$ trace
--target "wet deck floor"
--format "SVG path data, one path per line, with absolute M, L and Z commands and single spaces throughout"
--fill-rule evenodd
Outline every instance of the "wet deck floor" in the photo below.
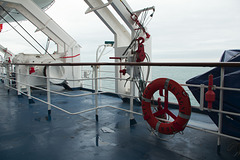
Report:
M 172 136 L 161 135 L 158 137 L 154 135 L 148 130 L 148 126 L 141 116 L 135 116 L 138 124 L 130 127 L 129 122 L 129 114 L 125 112 L 110 108 L 106 108 L 99 110 L 99 122 L 95 122 L 95 111 L 93 111 L 79 115 L 69 115 L 53 108 L 50 121 L 47 115 L 47 105 L 37 101 L 33 104 L 28 104 L 28 100 L 26 96 L 18 97 L 15 91 L 12 90 L 8 93 L 6 88 L 0 83 L 0 98 L 1 102 L 0 111 L 0 160 L 18 160 L 22 159 L 27 160 L 75 160 L 94 159 L 135 160 L 156 160 L 184 159 L 209 160 L 222 159 L 227 160 L 234 159 L 235 148 L 228 152 L 229 146 L 236 142 L 223 137 L 222 142 L 221 154 L 217 154 L 216 148 L 217 136 L 188 128 L 186 128 L 183 135 L 179 134 Z M 89 96 L 74 98 L 65 97 L 58 95 L 52 95 L 52 103 L 72 112 L 80 111 L 94 106 L 94 96 Z M 99 95 L 99 105 L 111 105 L 123 108 L 129 108 L 129 103 L 123 103 L 121 99 L 105 95 Z M 37 90 L 33 90 L 33 95 L 42 99 L 46 99 L 46 93 Z M 68 94 L 77 94 L 86 92 L 86 91 L 70 91 Z M 192 118 L 199 119 L 203 119 L 200 115 L 193 115 Z M 134 106 L 135 110 L 141 112 L 141 106 Z

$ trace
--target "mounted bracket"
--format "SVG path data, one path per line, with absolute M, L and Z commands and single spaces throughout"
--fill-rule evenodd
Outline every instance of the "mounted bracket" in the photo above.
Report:
M 106 7 L 110 5 L 113 1 L 114 0 L 109 0 L 109 2 L 100 6 L 94 8 L 90 8 L 90 7 L 86 10 L 85 14 L 87 14 L 93 11 L 95 11 Z

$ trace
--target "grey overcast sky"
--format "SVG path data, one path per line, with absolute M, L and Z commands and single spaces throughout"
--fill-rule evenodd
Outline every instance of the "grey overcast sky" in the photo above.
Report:
M 156 6 L 156 11 L 153 18 L 148 26 L 148 30 L 152 37 L 152 61 L 157 62 L 206 62 L 204 61 L 215 62 L 219 61 L 220 57 L 224 50 L 229 49 L 240 49 L 240 12 L 239 8 L 240 4 L 240 0 L 127 0 L 133 10 L 136 10 L 152 6 Z M 105 40 L 113 40 L 113 35 L 108 29 L 94 13 L 85 14 L 85 12 L 88 7 L 83 0 L 67 0 L 67 4 L 65 0 L 56 0 L 55 4 L 48 10 L 45 12 L 65 30 L 82 46 L 81 53 L 81 58 L 83 62 L 95 61 L 95 53 L 98 45 L 103 44 Z M 22 52 L 27 53 L 38 53 L 13 30 L 6 24 L 4 24 L 2 33 L 0 33 L 0 44 L 6 47 L 14 53 L 18 53 Z M 47 38 L 41 32 L 33 33 L 37 29 L 27 21 L 24 21 L 20 23 L 44 46 L 46 45 Z M 13 23 L 16 29 L 21 29 Z M 55 48 L 52 42 L 52 47 L 55 49 Z

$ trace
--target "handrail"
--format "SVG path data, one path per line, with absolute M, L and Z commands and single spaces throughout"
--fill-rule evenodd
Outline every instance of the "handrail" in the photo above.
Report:
M 87 66 L 91 65 L 95 66 L 100 65 L 107 66 L 111 65 L 115 66 L 117 65 L 130 66 L 166 66 L 185 67 L 240 67 L 240 63 L 238 62 L 198 62 L 194 63 L 186 62 L 181 63 L 173 62 L 160 62 L 162 63 L 156 62 L 140 62 L 142 63 L 136 62 L 114 62 L 110 62 L 112 63 L 106 62 L 101 62 L 97 63 L 93 62 L 88 62 L 86 63 L 10 63 L 13 65 L 25 65 L 32 66 L 30 65 L 37 66 Z
M 165 66 L 170 67 L 221 67 L 221 71 L 224 70 L 224 67 L 240 67 L 240 62 L 205 62 L 189 63 L 163 62 L 159 63 L 155 62 L 146 62 L 138 63 L 134 62 L 122 63 L 108 63 L 104 62 L 96 63 L 87 62 L 89 63 L 45 63 L 47 64 L 42 63 L 38 64 L 34 63 L 12 63 L 9 65 L 15 65 L 38 66 L 93 66 L 94 71 L 92 74 L 97 72 L 98 66 L 114 66 L 118 65 L 127 66 L 131 66 L 131 77 L 133 77 L 133 70 L 134 66 L 157 66 L 161 67 Z M 60 93 L 49 90 L 51 88 L 41 89 L 49 93 L 60 94 L 61 95 L 70 97 L 74 97 L 90 95 L 95 95 L 95 101 L 96 107 L 73 113 L 52 104 L 39 99 L 39 98 L 31 96 L 30 91 L 27 96 L 34 99 L 38 100 L 46 104 L 62 111 L 68 114 L 74 115 L 75 114 L 80 114 L 86 112 L 96 110 L 96 116 L 98 115 L 97 110 L 101 108 L 105 108 L 107 106 L 98 106 L 98 99 L 97 95 L 104 93 L 114 93 L 112 92 L 98 92 L 98 80 L 106 79 L 109 80 L 115 79 L 116 80 L 127 80 L 125 79 L 107 76 L 105 77 L 100 77 L 96 74 L 93 78 L 88 78 L 76 79 L 81 81 L 88 80 L 94 80 L 94 83 L 91 83 L 95 85 L 95 93 L 76 95 L 69 95 L 64 93 Z M 108 106 L 108 107 L 117 109 L 125 111 L 130 113 L 130 115 L 133 114 L 141 115 L 141 113 L 133 112 L 133 109 L 131 105 L 133 105 L 133 98 L 137 98 L 133 94 L 133 86 L 136 79 L 129 78 L 130 86 L 131 86 L 129 95 L 126 93 L 126 97 L 130 98 L 130 110 L 123 109 L 119 108 L 115 108 L 114 106 Z M 232 112 L 226 111 L 222 108 L 216 109 L 211 109 L 205 108 L 201 103 L 200 106 L 193 106 L 191 107 L 196 108 L 202 111 L 207 110 L 214 112 L 218 112 L 220 116 L 220 114 L 226 114 L 231 115 L 240 116 L 240 113 L 236 112 Z M 218 132 L 213 132 L 202 129 L 201 130 L 211 133 L 216 134 L 218 136 L 218 145 L 220 146 L 220 136 L 223 136 L 237 140 L 240 140 L 240 138 L 227 135 L 222 133 L 221 128 L 219 126 Z M 222 86 L 214 86 L 214 89 L 218 89 L 221 91 L 225 90 L 240 91 L 240 88 L 232 88 L 226 87 Z M 208 87 L 204 85 L 182 84 L 180 85 L 185 86 L 193 86 L 203 89 Z M 51 79 L 57 79 L 59 78 L 54 78 L 31 75 L 27 72 L 27 76 L 39 77 L 46 78 L 47 82 Z M 31 87 L 40 89 L 39 87 L 29 85 L 28 82 L 25 85 L 30 88 Z M 222 126 L 222 119 L 219 115 L 220 126 Z M 10 75 L 10 70 L 6 70 L 7 74 Z M 190 128 L 198 129 L 198 128 L 190 126 Z M 222 77 L 225 75 L 223 74 L 220 76 Z M 19 82 L 15 81 L 18 83 L 22 83 L 24 82 Z M 21 75 L 21 73 L 15 73 Z M 5 79 L 9 79 L 9 76 L 8 77 Z M 20 92 L 25 95 L 27 94 Z M 119 93 L 114 92 L 118 95 Z M 48 99 L 50 98 L 50 94 L 49 95 Z M 16 80 L 11 80 L 14 81 Z M 171 103 L 174 104 L 176 103 Z

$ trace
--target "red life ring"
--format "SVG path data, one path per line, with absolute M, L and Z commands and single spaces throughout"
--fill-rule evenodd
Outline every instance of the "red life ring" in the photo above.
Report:
M 184 89 L 176 82 L 172 80 L 165 78 L 160 78 L 151 82 L 145 89 L 143 94 L 142 103 L 142 109 L 144 118 L 152 128 L 159 132 L 163 134 L 174 134 L 180 131 L 184 130 L 190 118 L 191 114 L 191 106 L 190 101 L 188 95 Z M 165 94 L 168 90 L 174 94 L 178 101 L 179 107 L 179 112 L 177 117 L 170 111 L 168 109 L 167 104 L 166 107 L 165 105 L 163 110 L 161 110 L 161 114 L 166 113 L 170 115 L 174 120 L 175 121 L 168 123 L 159 121 L 155 116 L 157 115 L 152 113 L 151 104 L 151 99 L 154 93 L 158 90 L 159 90 L 161 95 L 163 89 L 165 89 Z

